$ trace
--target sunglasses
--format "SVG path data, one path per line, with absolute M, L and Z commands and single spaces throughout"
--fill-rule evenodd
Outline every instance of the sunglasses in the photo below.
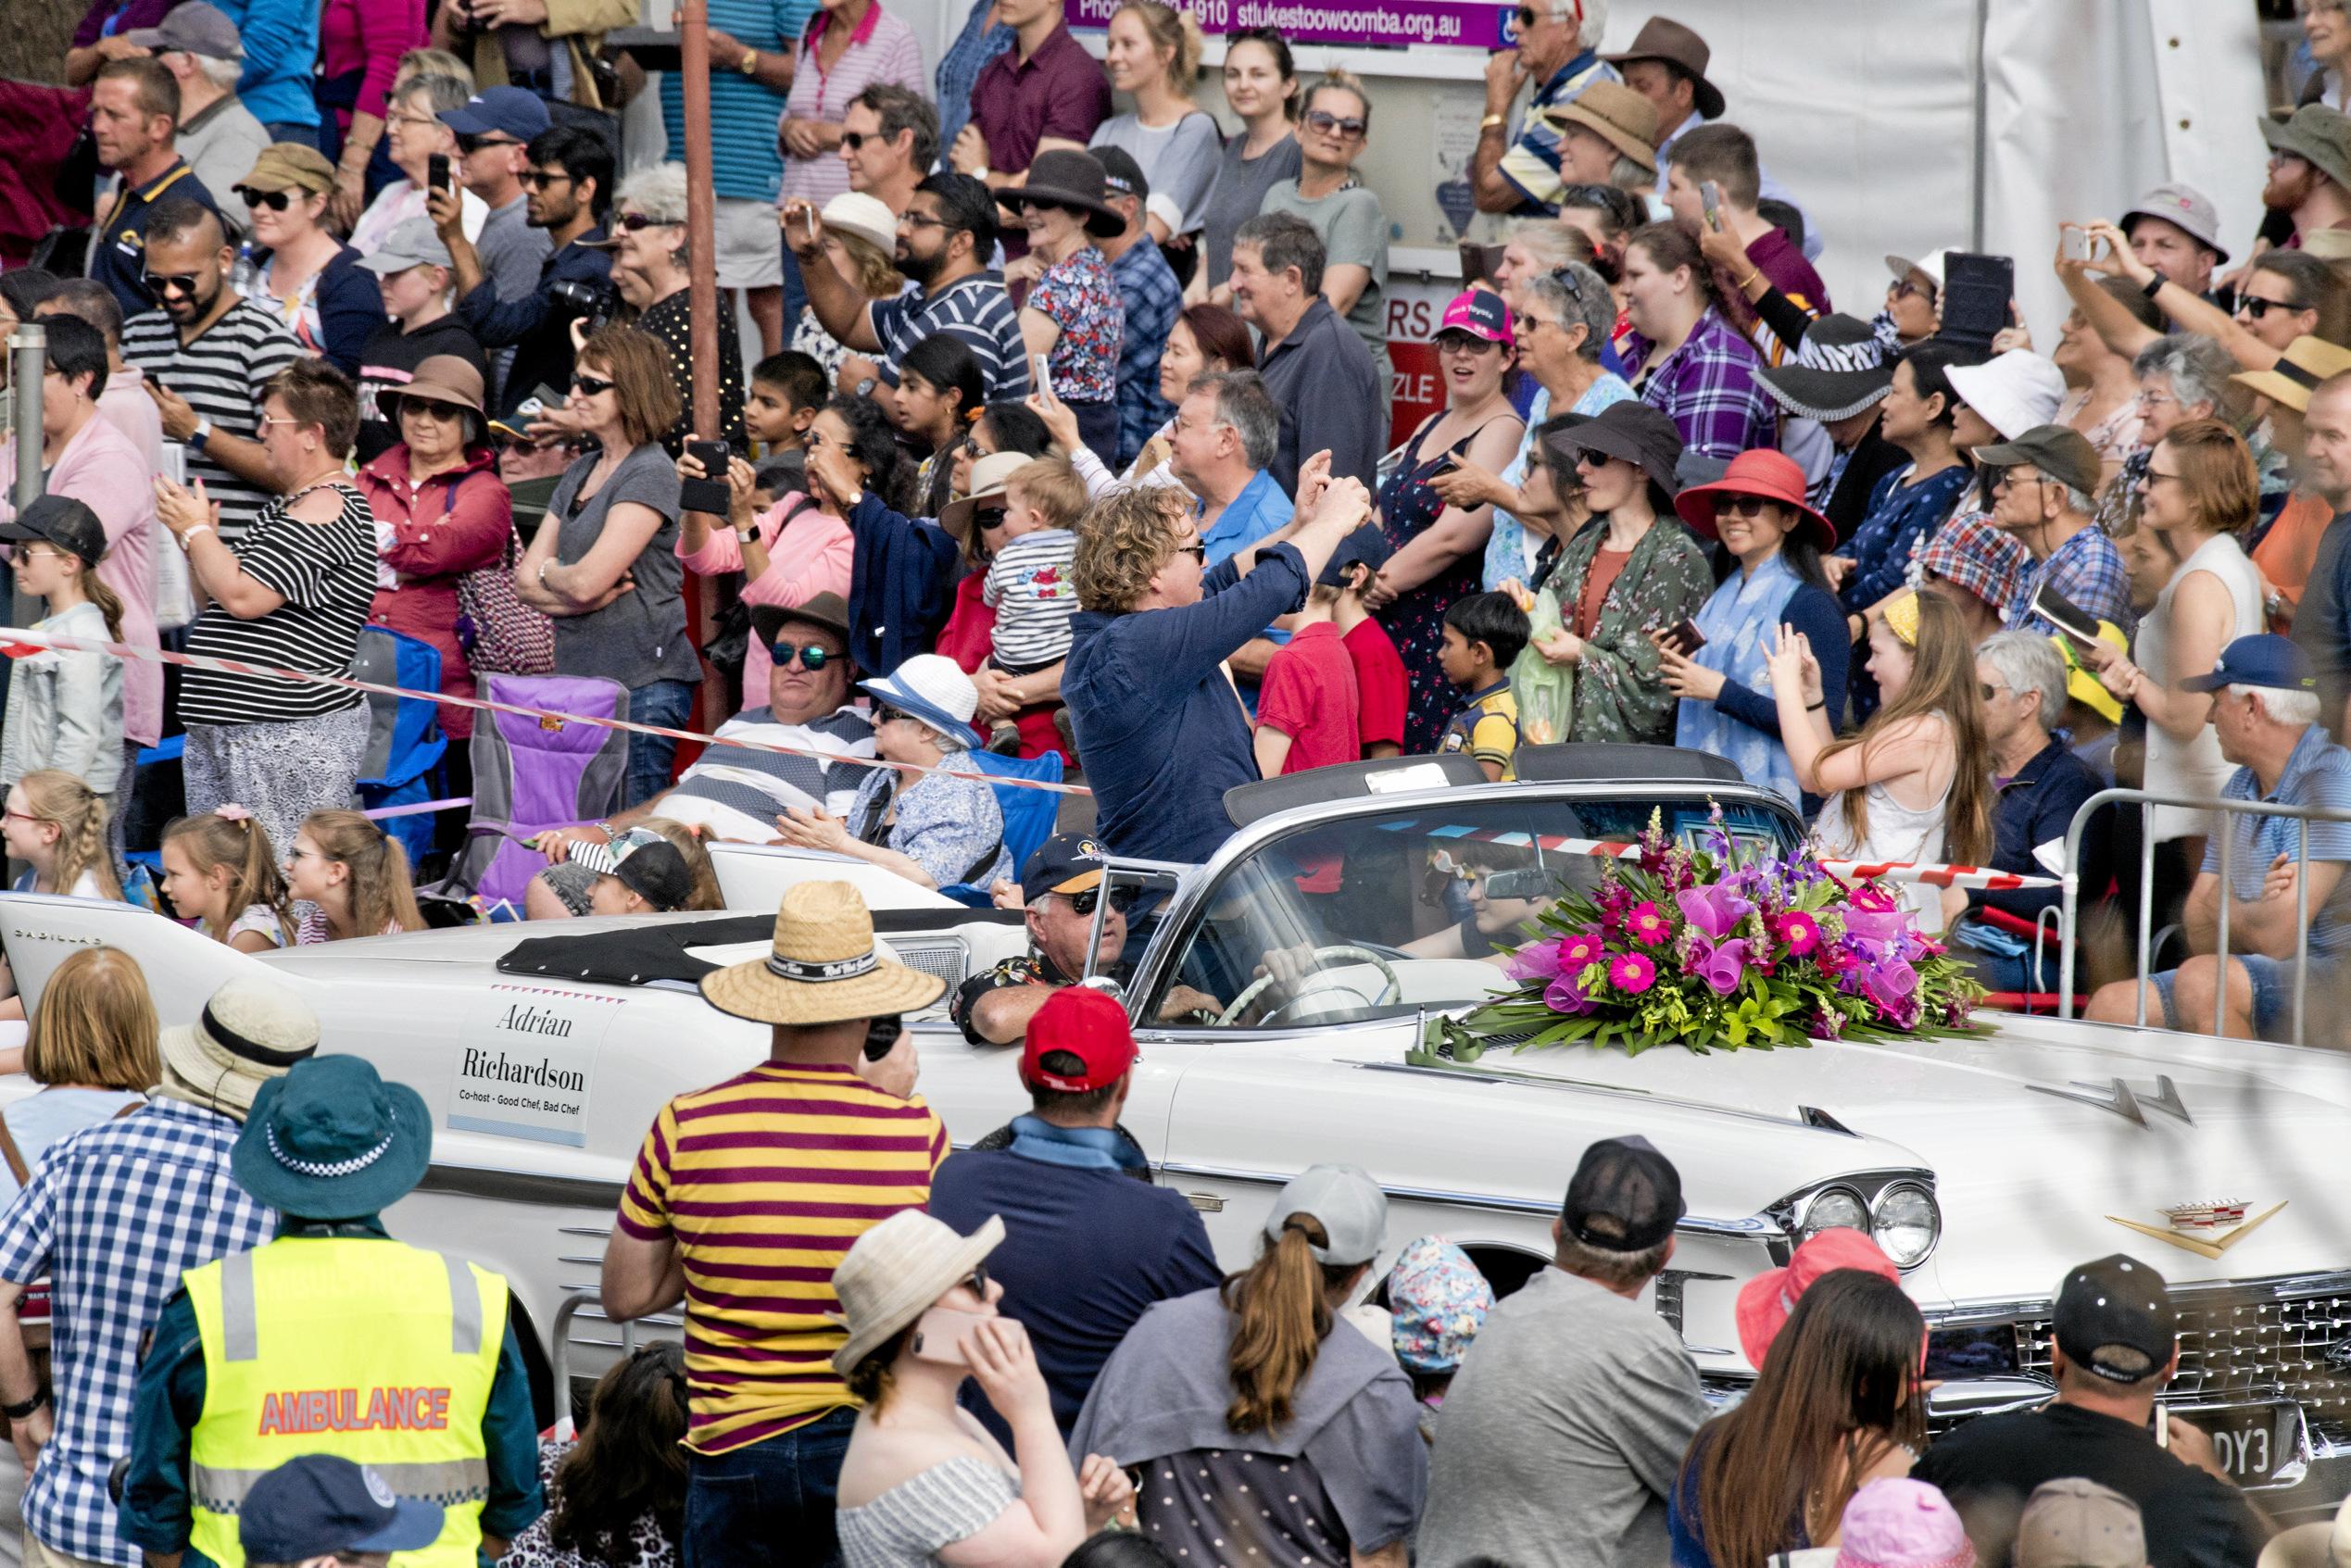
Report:
M 148 273 L 142 276 L 142 284 L 149 295 L 159 300 L 169 294 L 176 293 L 193 298 L 198 281 L 197 275 L 162 275 Z
M 1554 19 L 1565 15 L 1564 11 L 1553 11 L 1539 13 L 1529 6 L 1521 5 L 1515 15 L 1518 28 L 1523 31 L 1533 27 L 1541 22 Z
M 1713 504 L 1714 514 L 1718 518 L 1728 514 L 1750 520 L 1758 519 L 1763 516 L 1766 508 L 1776 504 L 1765 498 L 1752 495 L 1715 497 Z
M 924 721 L 903 709 L 877 703 L 874 709 L 874 721 L 876 727 L 899 721 L 920 723 Z
M 975 526 L 983 530 L 991 530 L 1002 525 L 1006 518 L 1006 509 L 999 508 L 977 509 L 974 514 Z
M 2240 296 L 2237 303 L 2237 313 L 2257 321 L 2263 320 L 2270 310 L 2296 312 L 2314 307 L 2301 302 L 2270 300 L 2255 296 Z
M 1350 117 L 1344 119 L 1318 109 L 1310 111 L 1303 116 L 1304 121 L 1309 128 L 1326 134 L 1335 133 L 1344 138 L 1352 138 L 1363 135 L 1367 128 L 1367 123 L 1364 119 Z
M 458 139 L 460 153 L 470 155 L 482 149 L 495 147 L 521 146 L 525 144 L 513 138 L 484 134 L 481 135 L 460 135 Z
M 773 664 L 778 669 L 788 668 L 797 659 L 801 668 L 811 673 L 821 671 L 830 663 L 844 657 L 820 646 L 807 646 L 779 642 L 772 645 L 769 649 Z
M 1075 210 L 1065 207 L 1062 204 L 1047 200 L 1021 199 L 1015 205 L 1015 211 L 1024 214 L 1045 214 Z
M 1069 896 L 1074 911 L 1082 916 L 1091 916 L 1095 911 L 1101 897 L 1101 889 L 1097 886 Z M 1123 886 L 1112 889 L 1109 895 L 1110 907 L 1113 911 L 1123 914 L 1128 911 L 1135 901 L 1138 889 Z
M 245 187 L 234 188 L 233 194 L 250 208 L 284 212 L 293 205 L 293 193 L 285 190 L 264 191 Z
M 970 1273 L 960 1283 L 981 1300 L 986 1301 L 990 1278 L 985 1264 L 975 1264 Z
M 1196 543 L 1188 546 L 1178 546 L 1175 553 L 1191 556 L 1204 567 L 1208 549 L 1204 544 Z
M 552 172 L 530 169 L 518 176 L 518 182 L 526 188 L 534 190 L 543 190 L 554 184 L 572 182 L 573 177 L 564 172 Z
M 610 380 L 585 374 L 575 374 L 572 383 L 572 390 L 584 396 L 594 396 L 612 390 L 616 383 Z
M 655 226 L 673 226 L 666 220 L 658 220 L 641 212 L 635 211 L 618 215 L 613 220 L 616 226 L 632 233 Z
M 1497 343 L 1461 331 L 1447 331 L 1440 333 L 1435 341 L 1435 346 L 1440 354 L 1459 354 L 1482 355 L 1490 350 L 1498 349 L 1501 345 Z
M 861 150 L 864 144 L 870 140 L 877 144 L 886 144 L 890 139 L 880 132 L 842 132 L 841 136 L 841 144 L 851 151 Z
M 1899 298 L 1913 297 L 1930 298 L 1933 290 L 1915 280 L 1905 279 L 1895 282 L 1889 291 L 1891 297 Z
M 399 399 L 399 409 L 402 415 L 429 419 L 441 422 L 459 422 L 468 411 L 457 406 L 412 396 Z

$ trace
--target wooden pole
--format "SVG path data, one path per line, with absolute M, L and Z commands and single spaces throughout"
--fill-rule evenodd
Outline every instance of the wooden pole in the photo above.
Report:
M 715 224 L 708 30 L 705 0 L 680 0 L 681 61 L 687 187 L 690 328 L 693 341 L 691 418 L 692 432 L 703 439 L 721 439 L 718 331 L 720 303 L 715 278 Z M 690 635 L 698 647 L 720 617 L 719 582 L 689 573 Z M 707 730 L 728 712 L 725 678 L 706 663 L 696 714 L 697 726 Z M 691 761 L 690 747 L 682 747 L 677 760 L 680 771 Z

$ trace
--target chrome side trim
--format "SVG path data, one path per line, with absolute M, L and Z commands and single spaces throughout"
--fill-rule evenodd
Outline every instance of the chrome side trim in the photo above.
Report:
M 616 1210 L 623 1190 L 622 1183 L 591 1179 L 434 1163 L 414 1190 L 545 1207 Z M 609 1230 L 582 1231 L 573 1234 L 606 1236 Z
M 1841 1128 L 1824 1128 L 1798 1115 L 1782 1115 L 1686 1098 L 1662 1097 L 1648 1089 L 1486 1065 L 1482 1060 L 1449 1068 L 1421 1066 L 1407 1063 L 1341 1059 L 1339 1065 L 1365 1071 L 1427 1075 L 1451 1082 L 1500 1082 L 1553 1090 L 1564 1090 L 1639 1100 L 1645 1105 L 1687 1109 L 1709 1114 L 1763 1123 L 1777 1127 L 1829 1132 L 1846 1136 L 1854 1135 Z M 1396 1019 L 1365 1022 L 1392 1026 Z
M 1494 1212 L 1553 1217 L 1559 1211 L 1559 1202 L 1550 1199 L 1521 1198 L 1387 1184 L 1381 1189 L 1390 1198 Z M 1687 1215 L 1678 1223 L 1678 1230 L 1761 1242 L 1785 1238 L 1766 1216 L 1758 1215 L 1736 1221 Z M 1295 1174 L 1166 1161 L 1154 1167 L 1167 1175 L 1203 1177 L 1279 1188 L 1295 1178 Z

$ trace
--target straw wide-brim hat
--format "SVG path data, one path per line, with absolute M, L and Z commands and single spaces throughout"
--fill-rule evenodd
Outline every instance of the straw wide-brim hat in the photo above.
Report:
M 771 955 L 713 972 L 700 980 L 704 999 L 723 1012 L 755 1022 L 806 1026 L 901 1014 L 932 1005 L 945 990 L 945 980 L 882 956 L 876 945 L 871 913 L 852 884 L 812 880 L 787 888 L 775 919 Z
M 2274 1536 L 2261 1549 L 2257 1568 L 2351 1568 L 2351 1500 L 2345 1500 L 2331 1521 L 2319 1521 L 2290 1527 Z
M 2230 379 L 2297 412 L 2307 412 L 2312 394 L 2323 382 L 2351 367 L 2351 351 L 2309 334 L 2294 339 L 2271 369 L 2238 372 Z
M 321 1029 L 314 1011 L 292 990 L 266 979 L 241 977 L 225 982 L 211 997 L 194 1023 L 163 1028 L 157 1041 L 164 1074 L 163 1087 L 171 1097 L 244 1118 L 264 1085 L 283 1075 L 294 1063 L 315 1055 Z
M 832 1281 L 843 1311 L 831 1316 L 849 1329 L 847 1338 L 832 1358 L 834 1369 L 846 1375 L 876 1348 L 911 1323 L 965 1278 L 1000 1244 L 1006 1232 L 1001 1217 L 993 1215 L 967 1237 L 919 1210 L 903 1210 L 861 1234 L 836 1268 Z

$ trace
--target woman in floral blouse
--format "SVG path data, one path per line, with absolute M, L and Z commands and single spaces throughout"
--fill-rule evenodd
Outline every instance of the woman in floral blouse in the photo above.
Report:
M 1542 659 L 1573 671 L 1569 740 L 1671 744 L 1678 704 L 1664 684 L 1654 635 L 1670 632 L 1701 609 L 1713 589 L 1712 573 L 1698 544 L 1674 514 L 1675 467 L 1683 445 L 1671 417 L 1643 403 L 1628 401 L 1613 404 L 1586 423 L 1549 439 L 1573 448 L 1593 520 L 1565 544 L 1543 590 L 1556 598 L 1562 629 L 1532 645 Z
M 685 1450 L 679 1445 L 686 1425 L 686 1391 L 682 1350 L 673 1344 L 646 1345 L 604 1373 L 591 1394 L 587 1422 L 575 1443 L 547 1442 L 541 1447 L 540 1466 L 549 1508 L 514 1541 L 503 1561 L 510 1568 L 673 1568 L 677 1562 L 686 1484 Z
M 1103 169 L 1090 153 L 1057 148 L 1037 155 L 1016 203 L 1029 239 L 1029 253 L 1008 270 L 1008 280 L 1034 280 L 1017 320 L 1031 358 L 1044 355 L 1054 395 L 1074 408 L 1085 445 L 1093 451 L 1113 452 L 1119 443 L 1114 376 L 1125 327 L 1123 301 L 1104 257 L 1091 240 L 1121 233 L 1125 220 L 1106 204 Z

